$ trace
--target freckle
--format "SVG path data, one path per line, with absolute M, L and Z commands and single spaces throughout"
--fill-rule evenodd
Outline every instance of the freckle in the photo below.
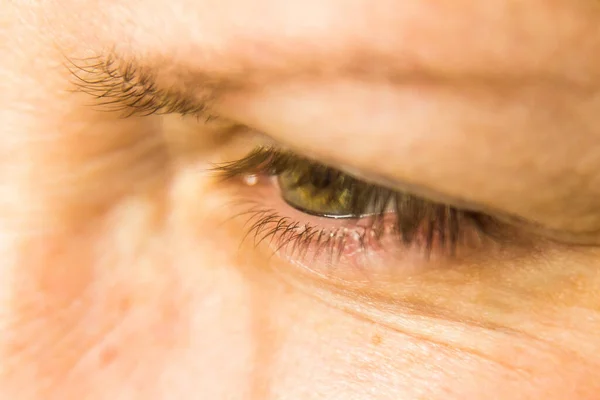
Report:
M 100 355 L 100 363 L 102 367 L 106 367 L 107 366 L 113 362 L 117 356 L 117 350 L 113 347 L 108 347 L 104 349 L 103 349 Z
M 129 311 L 129 310 L 131 307 L 131 302 L 129 298 L 125 297 L 126 298 L 122 298 L 119 303 L 119 311 L 123 313 Z
M 382 340 L 381 336 L 378 334 L 374 334 L 372 338 L 372 343 L 373 345 L 377 345 L 381 344 Z

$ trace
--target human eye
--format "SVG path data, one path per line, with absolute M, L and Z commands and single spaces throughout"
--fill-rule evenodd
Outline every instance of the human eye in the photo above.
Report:
M 329 279 L 349 281 L 363 281 L 392 280 L 442 267 L 450 267 L 486 257 L 505 257 L 507 248 L 524 248 L 526 244 L 515 229 L 486 214 L 432 201 L 363 180 L 323 163 L 274 147 L 261 145 L 240 159 L 216 165 L 215 171 L 234 187 L 234 220 L 241 220 L 245 230 L 241 240 L 250 241 L 258 248 L 267 248 L 272 254 L 304 270 Z

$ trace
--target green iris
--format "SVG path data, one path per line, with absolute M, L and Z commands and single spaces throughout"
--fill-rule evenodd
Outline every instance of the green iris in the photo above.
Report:
M 355 216 L 355 192 L 357 188 L 355 184 L 356 180 L 336 170 L 320 165 L 316 165 L 309 162 L 301 162 L 279 174 L 278 179 L 283 199 L 293 207 L 309 214 L 338 218 Z

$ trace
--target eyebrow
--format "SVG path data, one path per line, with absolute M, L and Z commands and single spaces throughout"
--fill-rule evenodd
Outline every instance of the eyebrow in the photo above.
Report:
M 202 86 L 195 85 L 186 89 L 171 87 L 161 87 L 157 81 L 155 72 L 151 69 L 141 67 L 135 60 L 124 60 L 112 53 L 105 56 L 100 56 L 78 59 L 65 57 L 65 66 L 70 73 L 73 90 L 87 94 L 92 98 L 92 106 L 102 111 L 120 113 L 123 118 L 135 116 L 148 116 L 154 114 L 166 114 L 175 113 L 183 115 L 192 115 L 207 119 L 216 118 L 210 112 L 210 104 L 217 98 L 218 87 L 206 85 Z
M 216 65 L 190 66 L 167 56 L 142 57 L 131 54 L 120 54 L 113 50 L 107 51 L 98 56 L 79 59 L 65 57 L 65 64 L 71 75 L 74 88 L 91 96 L 95 106 L 102 110 L 119 112 L 125 116 L 177 113 L 183 115 L 193 115 L 207 119 L 218 118 L 211 106 L 224 92 L 260 87 L 279 80 L 296 79 L 316 80 L 331 78 L 370 82 L 384 82 L 393 86 L 403 86 L 408 84 L 467 86 L 495 86 L 502 90 L 518 89 L 529 84 L 544 83 L 559 87 L 580 88 L 580 83 L 568 77 L 549 73 L 544 74 L 519 72 L 512 76 L 505 71 L 454 71 L 442 69 L 438 66 L 422 64 L 415 60 L 410 63 L 402 57 L 382 54 L 358 48 L 342 57 L 334 54 L 328 64 L 316 56 L 292 58 L 293 52 L 280 51 L 271 56 L 278 62 L 265 61 L 260 56 L 255 59 L 247 55 L 238 55 L 225 58 Z
M 221 69 L 193 70 L 181 65 L 166 65 L 165 60 L 161 63 L 151 60 L 142 60 L 133 56 L 126 57 L 111 51 L 99 56 L 78 59 L 65 56 L 65 65 L 71 76 L 74 89 L 92 97 L 94 106 L 104 111 L 119 112 L 125 117 L 175 113 L 186 115 L 206 116 L 211 104 L 225 91 L 238 90 L 264 84 L 266 80 L 273 81 L 290 77 L 316 79 L 332 74 L 338 77 L 345 76 L 353 79 L 372 80 L 376 75 L 379 79 L 394 80 L 394 75 L 388 71 L 383 74 L 364 68 L 360 68 L 358 63 L 351 63 L 339 68 L 328 70 L 317 64 L 303 68 L 297 65 L 290 69 L 267 67 L 263 69 L 255 64 L 240 62 L 236 68 L 225 67 Z M 433 75 L 412 73 L 411 79 L 434 79 Z

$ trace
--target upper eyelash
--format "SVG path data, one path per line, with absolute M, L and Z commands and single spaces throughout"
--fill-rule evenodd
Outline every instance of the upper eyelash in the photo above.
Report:
M 72 82 L 76 89 L 93 97 L 97 106 L 106 111 L 119 112 L 125 118 L 136 115 L 147 116 L 154 114 L 164 114 L 175 113 L 183 115 L 191 115 L 208 121 L 218 119 L 216 115 L 209 114 L 206 102 L 199 102 L 191 97 L 187 98 L 178 92 L 172 92 L 157 88 L 153 76 L 138 69 L 131 63 L 122 62 L 112 55 L 104 57 L 99 56 L 82 59 L 66 58 L 65 65 L 73 78 Z
M 371 228 L 375 230 L 382 229 L 381 220 L 392 203 L 397 218 L 395 226 L 396 233 L 405 245 L 409 245 L 416 239 L 416 235 L 419 231 L 428 254 L 431 250 L 435 239 L 440 247 L 447 249 L 450 253 L 454 254 L 459 241 L 462 222 L 468 221 L 482 233 L 496 234 L 495 230 L 490 228 L 497 226 L 492 218 L 480 213 L 457 209 L 448 205 L 434 203 L 406 193 L 399 192 L 350 177 L 349 185 L 361 185 L 357 192 L 361 195 L 353 200 L 352 214 L 355 218 L 364 215 L 367 207 L 375 208 L 369 214 L 372 220 Z M 290 152 L 284 151 L 271 147 L 258 147 L 242 159 L 217 165 L 214 169 L 222 179 L 230 179 L 251 174 L 261 174 L 276 175 L 302 162 L 311 164 L 319 168 L 330 168 L 319 163 L 298 156 Z
M 258 146 L 247 155 L 241 159 L 217 164 L 213 169 L 224 179 L 229 179 L 252 173 L 266 173 L 275 174 L 280 172 L 294 163 L 299 157 L 290 152 L 283 151 L 270 146 Z

